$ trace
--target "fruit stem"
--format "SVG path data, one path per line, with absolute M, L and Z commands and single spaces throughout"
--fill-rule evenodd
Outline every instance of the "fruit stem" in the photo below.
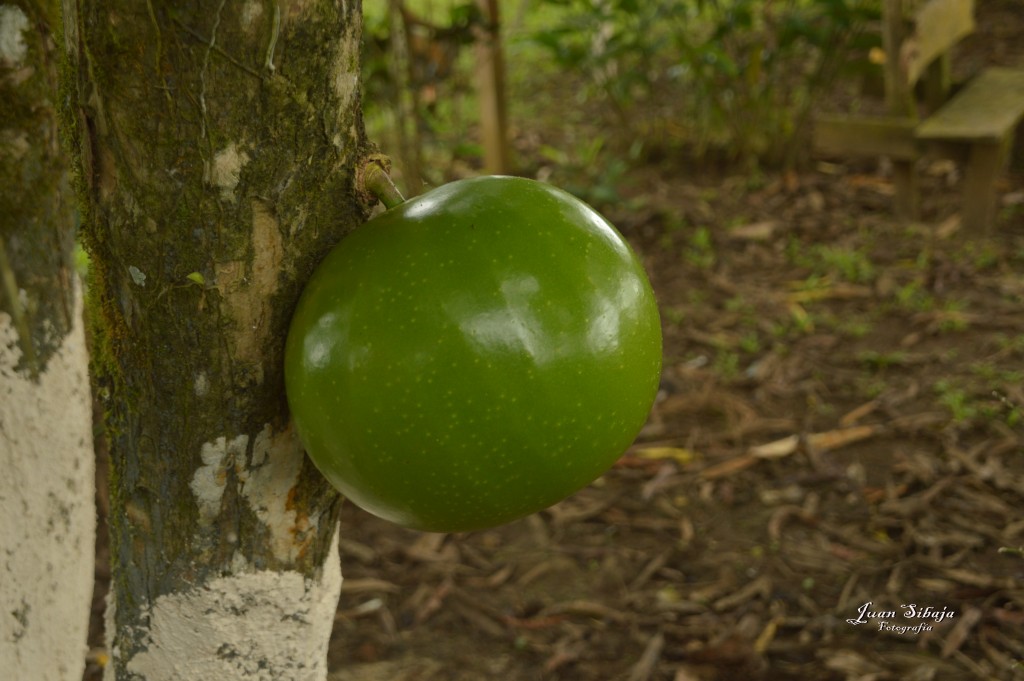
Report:
M 387 159 L 379 156 L 373 156 L 364 163 L 361 175 L 363 189 L 369 193 L 390 209 L 404 202 L 404 198 L 391 179 L 386 167 Z

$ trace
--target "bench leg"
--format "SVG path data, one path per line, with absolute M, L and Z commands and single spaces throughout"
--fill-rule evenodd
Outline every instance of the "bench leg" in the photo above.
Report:
M 914 161 L 893 160 L 893 180 L 895 192 L 895 211 L 898 218 L 906 220 L 917 220 L 919 213 L 918 188 Z
M 990 234 L 995 218 L 996 199 L 995 184 L 1004 162 L 1007 145 L 1005 140 L 1001 142 L 989 143 L 975 143 L 971 148 L 964 179 L 962 216 L 965 229 L 973 233 Z

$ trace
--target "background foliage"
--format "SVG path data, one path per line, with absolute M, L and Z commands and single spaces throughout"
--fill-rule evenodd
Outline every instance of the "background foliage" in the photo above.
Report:
M 502 3 L 508 70 L 510 115 L 521 167 L 528 172 L 543 166 L 563 184 L 599 203 L 616 198 L 616 186 L 629 163 L 669 155 L 693 161 L 740 162 L 751 168 L 799 164 L 809 111 L 843 68 L 862 65 L 873 34 L 864 30 L 878 15 L 878 2 L 873 0 L 509 0 Z M 417 124 L 431 184 L 458 173 L 459 166 L 479 164 L 480 151 L 473 134 L 477 114 L 473 91 L 471 42 L 476 4 L 462 0 L 409 0 L 408 11 L 436 27 L 434 31 L 420 31 L 410 57 L 416 66 L 412 86 L 430 92 L 429 101 L 416 108 Z M 397 95 L 388 65 L 392 23 L 383 7 L 367 7 L 365 64 L 368 120 L 378 139 L 387 139 Z

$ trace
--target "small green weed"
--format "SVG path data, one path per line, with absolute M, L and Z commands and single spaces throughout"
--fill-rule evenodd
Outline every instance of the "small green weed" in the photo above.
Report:
M 875 277 L 875 268 L 868 256 L 861 251 L 822 245 L 814 249 L 823 266 L 826 270 L 835 272 L 845 280 L 852 283 L 870 283 Z
M 545 145 L 539 150 L 542 157 L 551 162 L 556 170 L 554 180 L 568 191 L 582 199 L 599 207 L 621 201 L 618 188 L 623 176 L 628 169 L 627 161 L 605 148 L 607 141 L 601 134 L 590 138 L 580 139 L 573 150 L 568 151 Z
M 858 393 L 868 400 L 877 398 L 887 391 L 888 387 L 888 383 L 883 379 L 877 376 L 866 375 L 856 379 Z
M 963 424 L 975 420 L 979 415 L 979 408 L 976 400 L 964 389 L 951 380 L 941 379 L 933 384 L 933 389 L 937 396 L 939 403 L 947 409 L 956 423 Z
M 680 306 L 674 306 L 672 307 L 667 307 L 662 309 L 662 316 L 667 323 L 672 326 L 680 326 L 687 316 L 684 308 Z
M 727 350 L 717 352 L 711 368 L 724 379 L 728 380 L 736 378 L 740 372 L 739 368 L 740 358 L 737 352 Z
M 898 309 L 913 312 L 927 312 L 935 309 L 936 305 L 935 298 L 925 289 L 922 281 L 916 279 L 896 289 L 894 296 L 894 303 Z
M 900 366 L 906 364 L 907 360 L 907 354 L 901 351 L 885 352 L 872 351 L 861 352 L 857 358 L 859 362 L 874 371 L 881 371 L 894 366 Z
M 868 254 L 862 250 L 824 244 L 816 244 L 806 249 L 797 239 L 790 239 L 786 246 L 786 256 L 793 265 L 811 270 L 810 279 L 820 280 L 827 277 L 834 277 L 851 283 L 866 284 L 874 280 L 876 276 L 876 269 Z
M 965 302 L 957 300 L 950 300 L 943 303 L 940 313 L 939 328 L 939 332 L 961 332 L 966 330 L 969 325 L 968 317 L 964 314 L 963 310 L 966 306 Z
M 750 354 L 758 354 L 761 349 L 761 344 L 759 334 L 755 331 L 749 331 L 742 336 L 739 343 L 739 348 L 744 352 Z
M 1014 355 L 1024 355 L 1024 334 L 1013 336 L 1008 336 L 1002 334 L 997 337 L 996 341 L 1000 351 Z
M 705 270 L 711 269 L 715 265 L 717 258 L 710 230 L 706 225 L 696 229 L 689 239 L 683 253 L 684 261 L 700 269 Z

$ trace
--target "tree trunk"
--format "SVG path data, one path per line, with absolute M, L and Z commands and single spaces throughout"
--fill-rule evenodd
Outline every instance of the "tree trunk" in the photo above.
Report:
M 83 240 L 93 260 L 91 312 L 99 322 L 93 365 L 111 451 L 111 507 L 112 595 L 107 625 L 115 679 L 324 679 L 326 651 L 341 584 L 336 532 L 339 498 L 308 461 L 291 426 L 283 389 L 283 349 L 291 311 L 313 267 L 333 244 L 366 217 L 354 186 L 355 164 L 366 153 L 358 90 L 360 2 L 269 1 L 184 3 L 167 0 L 64 0 L 66 33 L 76 100 L 78 162 L 88 209 L 83 222 Z
M 53 33 L 59 26 L 58 2 L 0 4 L 0 183 L 0 487 L 0 656 L 3 678 L 79 681 L 83 670 L 92 591 L 95 526 L 91 412 L 80 294 L 72 263 L 74 219 L 65 163 L 58 137 L 57 95 L 59 54 Z
M 484 152 L 484 170 L 491 174 L 507 174 L 510 170 L 507 111 L 505 92 L 505 71 L 500 27 L 499 6 L 497 0 L 476 0 L 485 25 L 477 30 L 477 87 L 480 106 L 481 134 Z
M 394 127 L 398 153 L 398 169 L 410 197 L 423 192 L 423 181 L 421 165 L 423 144 L 420 133 L 422 112 L 420 106 L 418 85 L 412 83 L 410 36 L 404 13 L 402 0 L 389 0 L 390 34 L 388 65 L 395 87 Z

